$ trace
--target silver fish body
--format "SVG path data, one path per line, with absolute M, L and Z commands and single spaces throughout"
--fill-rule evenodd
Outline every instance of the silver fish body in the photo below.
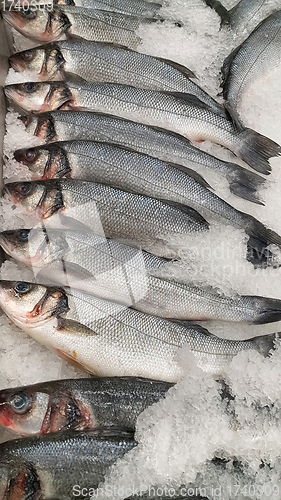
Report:
M 105 428 L 78 432 L 68 431 L 60 433 L 55 433 L 39 436 L 33 436 L 9 441 L 0 445 L 0 489 L 1 499 L 13 498 L 15 494 L 22 500 L 42 498 L 57 500 L 68 500 L 79 491 L 79 484 L 83 485 L 86 491 L 91 490 L 94 495 L 94 490 L 103 480 L 109 468 L 117 459 L 122 457 L 137 444 L 131 433 L 118 429 L 113 430 Z
M 111 185 L 123 190 L 155 198 L 185 205 L 197 211 L 210 222 L 218 222 L 238 228 L 245 232 L 253 238 L 249 240 L 248 246 L 257 248 L 256 240 L 261 240 L 263 246 L 267 246 L 267 242 L 271 241 L 281 245 L 281 238 L 275 233 L 269 230 L 258 221 L 249 215 L 237 210 L 213 193 L 204 179 L 197 173 L 187 168 L 165 162 L 156 158 L 110 144 L 90 141 L 68 141 L 17 151 L 13 154 L 16 160 L 28 166 L 34 179 L 59 179 L 63 177 L 84 180 Z
M 196 77 L 189 69 L 175 62 L 143 54 L 117 45 L 83 40 L 79 41 L 71 41 L 67 40 L 55 42 L 26 51 L 15 54 L 10 57 L 10 63 L 16 71 L 28 70 L 37 72 L 39 79 L 43 81 L 52 80 L 69 80 L 73 75 L 89 82 L 108 82 L 132 85 L 141 88 L 189 93 L 195 95 L 214 111 L 225 116 L 225 109 L 219 104 L 189 78 Z
M 6 184 L 5 190 L 10 199 L 24 207 L 27 215 L 48 220 L 51 225 L 58 224 L 57 218 L 52 218 L 56 213 L 66 225 L 68 218 L 92 229 L 95 233 L 112 238 L 125 240 L 130 243 L 141 245 L 143 249 L 168 258 L 175 256 L 175 252 L 168 241 L 171 237 L 208 230 L 209 226 L 205 219 L 194 210 L 183 205 L 171 202 L 158 200 L 113 188 L 107 185 L 77 180 L 63 180 L 34 181 L 27 183 L 14 183 Z
M 6 21 L 26 37 L 39 42 L 49 42 L 67 37 L 70 38 L 81 38 L 88 40 L 120 44 L 133 49 L 137 48 L 142 39 L 135 33 L 141 25 L 148 25 L 155 22 L 155 19 L 138 17 L 102 10 L 70 6 L 57 6 L 50 10 L 46 9 L 34 9 L 30 18 L 30 13 L 24 10 L 14 9 L 5 10 L 2 15 Z
M 59 108 L 84 110 L 110 113 L 126 119 L 134 119 L 148 125 L 161 126 L 180 134 L 194 141 L 210 140 L 231 150 L 253 168 L 263 173 L 268 173 L 271 168 L 267 159 L 280 153 L 281 149 L 278 144 L 250 129 L 237 130 L 235 125 L 220 115 L 211 111 L 195 96 L 187 94 L 180 94 L 181 98 L 177 94 L 136 88 L 131 86 L 111 83 L 82 83 L 78 84 L 73 82 L 63 83 L 29 83 L 5 86 L 5 92 L 8 98 L 30 112 L 50 111 Z
M 281 12 L 280 10 L 270 16 L 258 26 L 242 44 L 230 54 L 224 62 L 223 69 L 223 80 L 224 96 L 231 108 L 235 111 L 239 104 L 242 97 L 249 91 L 254 83 L 280 66 L 281 62 Z
M 184 137 L 160 128 L 151 127 L 132 121 L 105 114 L 75 111 L 56 111 L 48 113 L 42 113 L 35 116 L 21 117 L 27 132 L 41 139 L 43 143 L 71 140 L 93 140 L 118 144 L 172 163 L 176 163 L 189 168 L 197 170 L 200 166 L 209 169 L 221 171 L 227 178 L 232 193 L 255 203 L 262 203 L 258 191 L 259 187 L 265 182 L 264 178 L 236 164 L 225 162 L 194 147 L 189 140 Z
M 38 229 L 26 230 L 0 232 L 0 244 L 7 253 L 16 259 L 32 267 L 38 281 L 42 283 L 44 276 L 48 283 L 54 283 L 91 293 L 104 299 L 132 307 L 138 311 L 166 318 L 189 319 L 213 319 L 237 322 L 264 323 L 278 319 L 279 301 L 255 296 L 226 296 L 211 289 L 180 281 L 161 277 L 160 271 L 168 265 L 166 261 L 127 245 L 100 237 L 91 233 L 85 233 L 72 230 L 54 230 L 42 231 Z
M 185 344 L 189 346 L 199 366 L 204 370 L 216 376 L 221 375 L 225 366 L 241 351 L 247 349 L 254 349 L 266 356 L 274 346 L 275 334 L 243 341 L 234 341 L 217 338 L 200 326 L 187 322 L 175 322 L 142 313 L 111 302 L 105 301 L 84 293 L 74 290 L 67 292 L 60 288 L 38 285 L 22 282 L 8 282 L 2 280 L 0 284 L 0 303 L 3 310 L 14 323 L 36 340 L 69 361 L 98 376 L 138 376 L 175 383 L 185 373 L 177 358 L 180 348 Z
M 62 380 L 47 382 L 24 387 L 19 387 L 0 391 L 0 423 L 11 430 L 24 435 L 41 434 L 69 430 L 84 430 L 97 427 L 112 426 L 134 429 L 138 415 L 148 407 L 163 398 L 172 385 L 166 382 L 130 377 L 108 377 L 104 378 L 93 378 Z

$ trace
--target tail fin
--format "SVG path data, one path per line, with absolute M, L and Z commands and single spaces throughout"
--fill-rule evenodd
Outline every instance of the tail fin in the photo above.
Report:
M 269 251 L 267 247 L 272 244 L 273 244 L 281 248 L 281 236 L 272 230 L 267 228 L 258 220 L 251 216 L 247 215 L 248 222 L 247 222 L 245 230 L 250 237 L 247 244 L 248 246 L 248 250 L 253 250 L 255 255 L 255 259 L 258 259 L 262 264 L 263 268 L 266 260 L 274 258 L 274 255 Z M 249 257 L 248 260 L 251 261 Z
M 251 322 L 258 325 L 263 324 L 272 323 L 277 321 L 281 321 L 281 300 L 272 298 L 268 298 L 259 296 L 243 296 L 246 298 L 251 298 L 251 302 L 254 307 L 256 311 L 253 319 Z
M 217 0 L 204 0 L 205 4 L 210 7 L 217 12 L 221 19 L 221 24 L 229 24 L 230 20 L 230 18 L 228 10 Z
M 240 166 L 236 164 L 229 164 L 228 168 L 232 171 L 227 174 L 227 178 L 229 182 L 229 186 L 231 193 L 237 196 L 246 200 L 257 204 L 264 205 L 263 201 L 258 192 L 259 187 L 263 185 L 267 180 L 253 172 L 251 172 Z
M 272 333 L 274 334 L 265 335 L 249 339 L 249 342 L 251 342 L 254 344 L 254 348 L 262 355 L 266 357 L 268 357 L 270 353 L 270 351 L 275 349 L 275 342 L 281 335 L 280 333 Z
M 271 167 L 268 160 L 270 158 L 281 154 L 281 147 L 277 143 L 266 137 L 248 128 L 247 128 L 237 134 L 243 140 L 243 144 L 238 153 L 237 151 L 238 156 L 243 160 L 251 167 L 255 170 L 263 174 L 268 175 L 271 171 Z

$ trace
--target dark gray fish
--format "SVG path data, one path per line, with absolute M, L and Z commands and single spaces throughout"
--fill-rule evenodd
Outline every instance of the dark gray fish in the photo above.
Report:
M 255 203 L 263 204 L 257 190 L 266 182 L 264 178 L 236 164 L 223 161 L 194 147 L 187 138 L 160 128 L 152 127 L 128 120 L 105 114 L 75 111 L 55 111 L 48 113 L 42 113 L 35 116 L 21 117 L 20 119 L 25 125 L 27 132 L 41 139 L 44 144 L 57 141 L 76 140 L 94 140 L 118 144 L 152 156 L 196 170 L 201 166 L 214 170 L 219 170 L 225 175 L 229 183 L 230 191 L 235 195 Z
M 226 116 L 224 107 L 216 102 L 204 91 L 188 78 L 196 77 L 189 69 L 176 62 L 143 54 L 118 45 L 83 40 L 79 41 L 67 41 L 54 42 L 18 53 L 10 57 L 10 62 L 14 70 L 18 72 L 26 70 L 36 72 L 40 81 L 59 80 L 83 80 L 89 82 L 108 82 L 132 85 L 136 87 L 149 89 L 181 92 L 195 95 L 213 111 Z
M 104 378 L 90 378 L 82 379 L 58 380 L 22 387 L 13 388 L 0 391 L 0 424 L 17 433 L 24 435 L 41 434 L 69 430 L 84 430 L 96 427 L 111 426 L 117 426 L 134 430 L 137 418 L 142 411 L 156 402 L 165 397 L 167 391 L 172 387 L 170 383 L 134 377 L 106 377 Z
M 81 38 L 88 40 L 121 44 L 135 50 L 142 39 L 135 33 L 142 24 L 144 26 L 156 22 L 156 19 L 128 16 L 124 14 L 101 10 L 70 6 L 57 6 L 52 9 L 35 9 L 31 10 L 11 8 L 3 11 L 3 17 L 8 23 L 26 37 L 39 42 L 51 42 L 65 37 L 74 39 Z
M 83 181 L 62 179 L 62 180 L 37 181 L 22 183 L 10 183 L 5 185 L 5 192 L 14 203 L 19 204 L 26 210 L 26 215 L 49 221 L 53 226 L 58 224 L 57 217 L 51 218 L 57 214 L 65 225 L 70 220 L 91 228 L 97 234 L 112 238 L 125 240 L 130 243 L 141 245 L 143 249 L 167 258 L 174 257 L 176 253 L 168 242 L 171 237 L 209 230 L 209 224 L 203 217 L 190 207 L 177 203 L 159 200 L 116 189 L 106 185 Z
M 218 114 L 213 112 L 195 96 L 189 94 L 160 92 L 145 89 L 141 89 L 126 85 L 107 83 L 88 83 L 62 82 L 34 83 L 28 82 L 23 84 L 9 85 L 5 87 L 6 96 L 12 101 L 28 112 L 36 112 L 51 111 L 59 108 L 83 110 L 102 112 L 113 114 L 126 119 L 131 119 L 142 122 L 148 125 L 163 126 L 172 131 L 181 134 L 194 141 L 201 141 L 208 140 L 228 148 L 252 167 L 262 173 L 268 173 L 271 169 L 268 159 L 281 153 L 281 148 L 278 144 L 266 137 L 248 128 L 237 128 L 234 124 Z
M 270 16 L 257 27 L 244 42 L 231 53 L 226 59 L 222 68 L 223 74 L 223 82 L 224 96 L 228 105 L 228 109 L 233 110 L 235 116 L 237 108 L 242 97 L 246 94 L 251 91 L 251 86 L 257 81 L 263 78 L 281 65 L 281 10 Z
M 70 431 L 27 437 L 10 441 L 0 444 L 0 500 L 13 499 L 27 500 L 50 499 L 68 500 L 78 497 L 79 485 L 83 485 L 89 493 L 94 491 L 103 480 L 110 466 L 118 459 L 137 445 L 130 432 L 120 429 L 103 428 L 91 430 L 74 432 Z

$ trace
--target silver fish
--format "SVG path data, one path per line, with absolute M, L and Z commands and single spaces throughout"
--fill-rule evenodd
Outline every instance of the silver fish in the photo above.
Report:
M 75 111 L 55 111 L 48 113 L 42 113 L 36 116 L 32 115 L 19 118 L 24 124 L 27 132 L 41 139 L 44 144 L 57 141 L 74 140 L 94 140 L 115 143 L 172 163 L 176 163 L 195 170 L 202 166 L 208 169 L 221 171 L 228 179 L 230 191 L 235 195 L 255 203 L 263 204 L 258 191 L 259 187 L 265 182 L 264 178 L 236 164 L 223 161 L 194 147 L 187 138 L 160 128 L 152 127 L 128 120 L 105 114 Z
M 168 163 L 153 157 L 106 143 L 90 141 L 67 141 L 16 151 L 13 158 L 29 167 L 33 179 L 59 179 L 63 177 L 112 185 L 120 189 L 159 199 L 166 200 L 186 205 L 197 211 L 210 222 L 217 221 L 241 229 L 251 236 L 250 245 L 256 248 L 254 241 L 261 239 L 263 245 L 267 240 L 274 239 L 275 243 L 281 245 L 281 237 L 270 231 L 250 215 L 237 210 L 213 193 L 204 179 L 197 173 L 185 167 Z
M 189 69 L 173 61 L 154 57 L 112 44 L 93 42 L 84 40 L 78 41 L 71 41 L 67 40 L 55 42 L 17 53 L 10 57 L 10 63 L 14 70 L 18 72 L 26 70 L 36 72 L 41 81 L 56 80 L 63 80 L 80 79 L 90 82 L 107 82 L 127 84 L 142 88 L 189 93 L 195 95 L 215 112 L 226 116 L 224 107 L 213 100 L 210 96 L 189 79 L 196 76 Z
M 69 361 L 98 376 L 138 376 L 175 383 L 184 374 L 184 370 L 177 357 L 180 348 L 185 344 L 189 346 L 196 359 L 199 367 L 215 376 L 221 376 L 225 367 L 240 351 L 254 349 L 264 355 L 268 355 L 270 350 L 274 348 L 275 334 L 255 338 L 245 341 L 236 341 L 219 338 L 210 334 L 204 327 L 188 322 L 175 322 L 142 313 L 111 302 L 105 301 L 78 291 L 65 292 L 62 288 L 50 287 L 23 282 L 13 282 L 0 280 L 0 307 L 16 325 L 39 342 Z
M 281 63 L 281 10 L 270 16 L 257 27 L 244 42 L 227 57 L 222 68 L 223 74 L 223 80 L 224 96 L 228 103 L 228 107 L 232 109 L 234 113 L 237 113 L 236 109 L 243 95 L 250 91 L 251 87 L 254 83 L 279 67 Z
M 130 432 L 117 428 L 103 428 L 78 432 L 68 431 L 37 436 L 27 437 L 10 441 L 0 444 L 0 496 L 1 500 L 16 498 L 20 500 L 35 500 L 39 499 L 58 500 L 67 500 L 78 496 L 80 485 L 84 487 L 83 493 L 87 492 L 92 496 L 99 484 L 103 481 L 110 466 L 127 452 L 137 445 Z M 83 498 L 80 494 L 78 498 Z
M 176 256 L 168 240 L 173 236 L 200 232 L 208 230 L 209 226 L 205 219 L 194 210 L 187 206 L 172 202 L 158 200 L 113 188 L 106 185 L 83 181 L 62 179 L 62 180 L 37 181 L 21 183 L 10 183 L 5 185 L 5 192 L 14 203 L 19 204 L 26 210 L 26 214 L 41 219 L 48 220 L 53 226 L 58 224 L 58 219 L 54 215 L 59 216 L 63 224 L 68 224 L 70 219 L 91 228 L 95 233 L 113 238 L 123 239 L 130 243 L 141 245 L 143 249 L 168 258 Z
M 210 110 L 195 96 L 184 94 L 170 93 L 136 88 L 131 86 L 111 83 L 77 83 L 73 82 L 61 83 L 54 82 L 42 83 L 28 83 L 5 86 L 5 92 L 8 98 L 28 112 L 34 112 L 51 111 L 58 108 L 67 109 L 87 110 L 114 114 L 123 118 L 140 121 L 148 125 L 160 125 L 170 130 L 181 134 L 194 141 L 210 140 L 231 150 L 257 171 L 267 174 L 271 169 L 268 159 L 281 153 L 281 148 L 277 143 L 250 129 L 246 128 L 238 130 L 235 125 L 226 119 Z
M 3 17 L 10 25 L 26 37 L 39 42 L 49 42 L 67 37 L 70 38 L 83 38 L 87 40 L 116 43 L 135 49 L 141 41 L 141 38 L 136 34 L 136 30 L 142 25 L 148 25 L 157 21 L 155 19 L 129 16 L 113 12 L 87 8 L 70 6 L 58 6 L 51 10 L 47 9 L 17 9 L 13 8 L 3 11 Z
M 132 307 L 136 310 L 161 317 L 198 320 L 215 319 L 237 322 L 264 323 L 278 320 L 281 302 L 273 299 L 254 296 L 226 296 L 211 289 L 173 279 L 162 278 L 159 272 L 168 265 L 166 261 L 132 247 L 88 233 L 71 230 L 58 230 L 22 229 L 14 231 L 7 231 L 0 233 L 0 244 L 7 253 L 16 259 L 32 267 L 38 281 L 42 283 L 42 276 L 50 283 L 56 283 L 93 294 L 100 297 Z
M 240 0 L 232 9 L 228 10 L 217 0 L 204 0 L 206 4 L 214 9 L 221 18 L 223 24 L 229 25 L 235 34 L 239 36 L 253 31 L 266 17 L 280 9 L 280 4 L 278 0 Z
M 134 430 L 138 415 L 148 407 L 163 398 L 172 385 L 164 382 L 133 377 L 107 377 L 105 378 L 92 378 L 64 380 L 58 380 L 22 387 L 12 388 L 0 391 L 0 424 L 21 435 L 43 434 L 68 430 L 84 430 L 104 426 L 117 426 Z

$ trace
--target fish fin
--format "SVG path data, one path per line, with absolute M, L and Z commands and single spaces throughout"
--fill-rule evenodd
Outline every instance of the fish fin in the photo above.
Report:
M 85 269 L 79 265 L 71 262 L 65 262 L 67 261 L 64 262 L 65 270 L 66 274 L 69 274 L 76 278 L 83 281 L 86 280 L 91 279 L 95 279 L 92 273 Z
M 249 166 L 260 173 L 268 175 L 271 171 L 271 167 L 268 160 L 272 157 L 281 155 L 281 146 L 272 140 L 253 130 L 246 127 L 242 132 L 239 132 L 239 136 L 243 142 L 242 146 L 239 151 L 239 155 L 242 160 L 246 162 Z
M 274 231 L 268 228 L 262 223 L 253 217 L 249 215 L 247 215 L 248 222 L 246 222 L 246 226 L 245 230 L 248 235 L 259 243 L 259 250 L 263 249 L 269 245 L 272 244 L 276 245 L 281 248 L 281 236 Z
M 274 333 L 272 334 L 264 335 L 251 338 L 251 339 L 248 340 L 253 343 L 255 346 L 258 352 L 264 356 L 267 357 L 269 356 L 271 350 L 275 350 L 275 344 L 276 340 L 280 338 L 281 333 Z
M 65 77 L 64 79 L 67 81 L 76 82 L 86 82 L 86 80 L 80 76 L 70 72 L 66 72 L 64 73 Z
M 245 130 L 245 128 L 241 120 L 237 111 L 232 108 L 228 102 L 225 102 L 224 106 L 226 111 L 227 118 L 233 123 L 237 131 L 241 132 L 241 131 Z
M 156 57 L 156 59 L 165 63 L 177 70 L 187 78 L 194 78 L 196 79 L 197 77 L 190 69 L 174 61 L 167 59 L 159 57 Z
M 177 169 L 188 175 L 192 178 L 199 184 L 204 188 L 213 189 L 207 181 L 198 173 L 197 172 L 182 165 L 177 164 L 170 162 L 168 162 L 168 164 Z
M 217 13 L 221 19 L 221 24 L 229 24 L 230 22 L 230 15 L 228 10 L 217 0 L 204 0 L 207 6 L 211 7 Z
M 199 222 L 199 223 L 204 225 L 208 230 L 209 226 L 209 223 L 194 209 L 186 205 L 172 201 L 159 198 L 159 202 L 160 201 L 187 214 L 188 215 Z
M 257 191 L 259 187 L 263 185 L 267 180 L 253 172 L 249 171 L 242 167 L 236 164 L 228 164 L 228 166 L 231 171 L 232 172 L 227 174 L 227 178 L 229 183 L 230 192 L 235 195 L 246 200 L 260 205 L 264 205 L 263 201 Z
M 186 328 L 192 328 L 196 329 L 197 332 L 209 337 L 215 337 L 215 335 L 210 332 L 204 327 L 193 321 L 184 320 L 180 320 L 175 318 L 169 318 L 169 322 L 170 321 L 173 323 L 177 324 Z

